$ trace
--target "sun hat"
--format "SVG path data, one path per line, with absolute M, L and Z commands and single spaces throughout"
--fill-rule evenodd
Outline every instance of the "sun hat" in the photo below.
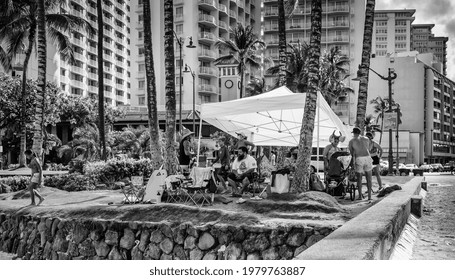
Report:
M 242 132 L 237 132 L 235 133 L 239 136 L 242 136 L 243 138 L 247 138 L 245 134 Z
M 356 127 L 354 127 L 352 131 L 352 133 L 358 134 L 362 133 L 361 132 L 360 128 Z
M 182 130 L 182 138 L 181 138 L 182 140 L 189 136 L 190 135 L 194 134 L 194 132 L 191 132 L 189 129 L 185 128 Z

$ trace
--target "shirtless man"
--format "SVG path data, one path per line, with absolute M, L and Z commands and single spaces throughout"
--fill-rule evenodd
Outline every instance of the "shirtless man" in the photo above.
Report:
M 357 183 L 359 195 L 359 200 L 363 199 L 362 190 L 362 176 L 364 172 L 367 180 L 368 196 L 368 200 L 371 201 L 372 181 L 372 170 L 373 168 L 372 163 L 372 159 L 369 152 L 369 144 L 370 142 L 368 138 L 360 135 L 361 131 L 359 128 L 355 127 L 352 132 L 353 134 L 353 139 L 349 143 L 349 149 L 353 159 L 355 170 L 357 174 Z

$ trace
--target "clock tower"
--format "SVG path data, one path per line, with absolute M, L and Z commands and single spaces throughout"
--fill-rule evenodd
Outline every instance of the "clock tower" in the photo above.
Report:
M 226 65 L 219 64 L 218 66 L 220 73 L 220 102 L 228 101 L 238 99 L 240 98 L 240 78 L 237 72 L 237 66 L 232 64 Z

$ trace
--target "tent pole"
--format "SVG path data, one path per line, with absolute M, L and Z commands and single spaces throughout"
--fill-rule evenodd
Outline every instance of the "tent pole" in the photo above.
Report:
M 201 141 L 202 127 L 202 118 L 199 116 L 200 121 L 199 128 L 198 143 L 197 154 L 196 161 L 198 167 L 199 165 L 200 148 Z
M 316 166 L 316 172 L 319 172 L 319 167 L 318 169 L 319 163 L 319 152 L 320 146 L 319 148 L 320 134 L 320 103 L 319 105 L 320 100 L 319 93 L 317 96 L 317 132 L 317 151 Z

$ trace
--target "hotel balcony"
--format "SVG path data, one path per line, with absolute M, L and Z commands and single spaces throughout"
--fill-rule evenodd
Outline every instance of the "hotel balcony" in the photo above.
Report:
M 97 55 L 97 47 L 93 47 L 89 46 L 87 47 L 87 51 L 93 54 Z
M 271 40 L 266 40 L 265 42 L 267 46 L 272 46 L 277 45 L 279 44 L 279 40 L 277 39 L 269 39 Z
M 120 44 L 123 45 L 124 41 L 124 39 L 122 38 L 118 38 L 120 37 L 115 36 L 115 42 Z
M 274 31 L 272 32 L 278 31 L 278 25 L 271 25 L 267 26 L 267 24 L 264 28 L 264 31 L 267 32 Z
M 89 84 L 88 89 L 89 92 L 97 93 L 98 91 L 98 87 L 96 86 L 90 86 Z
M 86 9 L 88 13 L 89 12 L 93 14 L 96 15 L 97 15 L 97 11 L 96 8 L 92 8 L 89 4 Z
M 277 0 L 264 0 L 264 3 L 270 3 L 277 2 Z
M 265 11 L 264 16 L 265 17 L 271 17 L 278 16 L 278 11 L 272 11 L 268 10 L 270 11 Z
M 228 25 L 226 22 L 221 21 L 220 20 L 218 24 L 219 24 L 220 31 L 224 31 L 227 32 L 229 30 Z
M 204 14 L 200 14 L 199 17 L 199 23 L 210 27 L 215 27 L 217 26 L 217 22 L 214 16 Z
M 96 60 L 88 59 L 87 62 L 88 65 L 92 67 L 96 68 L 98 67 L 97 62 Z
M 349 7 L 348 5 L 345 5 L 341 6 L 329 6 L 325 11 L 323 8 L 323 12 L 328 13 L 340 13 L 340 12 L 344 13 L 349 12 Z
M 199 85 L 198 86 L 198 91 L 199 93 L 203 93 L 218 94 L 217 87 L 213 85 L 207 84 L 201 84 Z
M 218 8 L 220 12 L 221 13 L 225 13 L 223 14 L 228 15 L 228 9 L 226 5 L 221 4 L 220 3 Z
M 216 39 L 215 35 L 213 33 L 207 32 L 199 32 L 198 37 L 199 41 L 209 43 L 214 43 Z
M 86 71 L 82 68 L 76 66 L 72 66 L 70 71 L 77 74 L 84 76 L 86 75 Z
M 87 76 L 89 79 L 97 81 L 98 79 L 98 75 L 94 73 L 90 73 L 90 71 L 87 75 Z
M 245 9 L 245 6 L 243 2 L 242 1 L 238 1 L 237 4 L 239 8 L 244 9 Z
M 84 8 L 85 8 L 87 7 L 86 2 L 86 0 L 71 0 L 76 3 Z
M 233 18 L 237 19 L 237 12 L 230 10 L 229 11 L 229 16 Z
M 199 49 L 198 54 L 199 59 L 211 60 L 215 60 L 217 56 L 215 52 L 210 50 L 203 49 Z
M 76 87 L 82 89 L 84 89 L 85 85 L 85 83 L 77 80 L 71 80 L 71 87 Z
M 74 57 L 75 59 L 85 63 L 87 59 L 87 57 L 85 55 L 77 53 L 78 52 L 74 52 Z
M 203 76 L 216 77 L 218 76 L 218 71 L 216 67 L 199 67 L 199 73 L 198 71 L 199 76 Z
M 231 0 L 229 1 L 233 4 L 236 4 L 240 1 L 236 0 Z
M 199 6 L 201 6 L 209 10 L 210 10 L 214 11 L 218 9 L 217 4 L 215 1 L 216 0 L 198 0 Z

